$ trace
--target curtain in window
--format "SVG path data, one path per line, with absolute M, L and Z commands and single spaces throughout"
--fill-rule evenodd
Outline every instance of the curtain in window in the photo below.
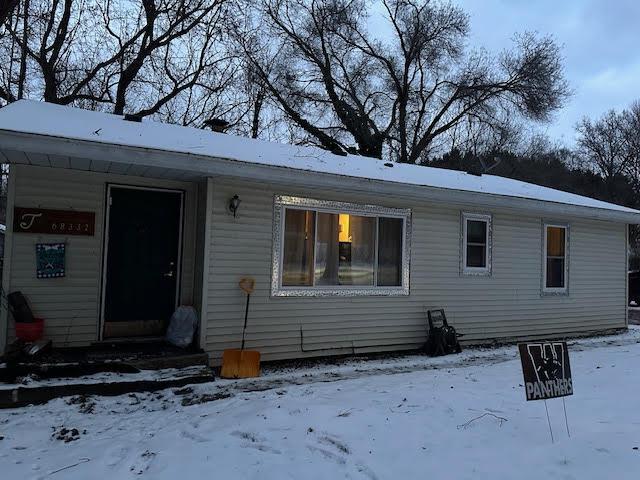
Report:
M 549 226 L 547 229 L 547 243 L 546 247 L 547 251 L 546 270 L 546 288 L 564 288 L 565 284 L 565 256 L 566 234 L 566 229 L 561 227 L 555 227 Z
M 402 256 L 402 250 L 403 220 L 398 218 L 386 218 L 382 217 L 378 219 L 378 259 L 377 286 L 401 286 Z
M 374 282 L 375 243 L 376 231 L 376 217 L 368 217 L 349 215 L 349 227 L 348 225 L 349 236 L 348 241 L 339 242 L 339 264 L 338 277 L 340 285 L 350 285 L 373 286 Z
M 315 266 L 315 285 L 338 285 L 339 242 L 338 242 L 340 230 L 339 219 L 339 215 L 319 212 L 317 223 L 317 240 Z
M 547 255 L 553 257 L 564 257 L 565 253 L 565 229 L 560 227 L 547 227 Z
M 315 212 L 311 211 L 291 209 L 287 209 L 285 215 L 285 230 L 283 252 L 283 261 L 282 286 L 313 286 L 313 281 L 312 275 L 313 269 L 313 262 L 315 238 Z
M 315 285 L 319 286 L 336 285 L 374 285 L 375 239 L 375 226 L 376 218 L 344 214 L 320 213 L 318 214 L 317 229 L 317 241 L 315 267 Z

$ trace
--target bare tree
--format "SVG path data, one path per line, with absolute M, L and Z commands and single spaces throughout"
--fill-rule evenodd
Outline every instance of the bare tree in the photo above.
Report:
M 624 174 L 633 159 L 633 155 L 629 148 L 628 138 L 625 133 L 624 114 L 619 114 L 611 110 L 595 121 L 584 117 L 577 125 L 578 141 L 578 146 L 581 152 L 588 160 L 595 169 L 605 180 L 612 195 L 615 178 Z
M 121 114 L 125 111 L 143 116 L 155 115 L 177 123 L 199 125 L 216 111 L 228 111 L 225 95 L 240 65 L 222 42 L 225 33 L 226 0 L 31 0 L 31 8 L 23 8 L 20 15 L 24 21 L 7 24 L 13 43 L 18 46 L 27 62 L 22 62 L 18 81 L 14 66 L 17 56 L 13 51 L 3 53 L 8 62 L 1 62 L 0 71 L 6 88 L 0 90 L 0 96 L 9 102 L 23 96 L 25 80 L 33 96 L 40 94 L 45 101 L 61 104 L 72 104 L 92 109 L 101 109 Z M 18 95 L 11 89 L 18 84 Z
M 13 39 L 20 47 L 23 58 L 27 58 L 30 64 L 29 77 L 30 89 L 41 92 L 42 99 L 51 103 L 68 104 L 88 101 L 92 105 L 111 102 L 109 79 L 113 77 L 112 65 L 123 55 L 123 50 L 114 48 L 112 44 L 105 42 L 104 30 L 96 3 L 88 0 L 32 0 L 26 3 L 20 13 L 25 21 L 9 26 Z M 25 62 L 21 62 L 22 78 L 27 74 Z M 20 89 L 24 81 L 19 81 Z
M 346 44 L 343 39 L 352 35 L 350 21 L 363 21 L 365 17 L 364 2 L 308 2 L 304 0 L 282 1 L 264 1 L 256 20 L 269 29 L 269 37 L 280 40 L 266 46 L 259 38 L 242 32 L 239 36 L 248 59 L 263 84 L 288 118 L 306 134 L 303 140 L 318 144 L 325 148 L 336 151 L 350 150 L 373 156 L 381 156 L 384 142 L 392 126 L 378 127 L 385 119 L 375 119 L 385 108 L 379 109 L 378 104 L 389 104 L 389 98 L 373 84 L 380 79 L 374 76 L 372 60 Z
M 15 23 L 15 10 L 19 3 L 18 1 L 6 0 L 0 0 L 0 93 L 0 100 L 7 102 L 15 99 L 11 91 L 11 82 L 13 75 L 11 68 L 15 65 L 13 61 L 6 62 L 9 59 L 14 59 L 16 50 L 15 43 L 8 36 L 7 24 Z
M 124 46 L 124 52 L 119 63 L 118 79 L 115 86 L 114 103 L 114 113 L 122 114 L 126 107 L 143 116 L 155 114 L 179 95 L 197 85 L 201 77 L 219 63 L 224 63 L 225 59 L 212 54 L 214 44 L 219 38 L 223 17 L 222 13 L 224 0 L 142 0 L 136 23 L 130 31 L 120 32 L 108 27 L 109 34 L 116 39 L 118 45 Z M 132 99 L 139 98 L 140 92 L 153 92 L 154 99 L 150 101 L 150 95 L 143 95 L 144 102 L 137 103 Z M 105 17 L 109 18 L 112 8 L 110 0 L 105 8 Z M 211 85 L 215 90 L 221 86 Z
M 627 109 L 621 113 L 621 117 L 624 139 L 628 153 L 629 160 L 626 166 L 626 173 L 639 196 L 640 196 L 640 101 L 636 101 Z
M 270 37 L 280 41 L 267 46 L 243 32 L 239 37 L 248 60 L 259 74 L 270 95 L 280 106 L 285 114 L 313 141 L 328 149 L 340 149 L 381 158 L 386 145 L 392 157 L 402 162 L 419 163 L 442 141 L 444 134 L 464 122 L 500 126 L 499 118 L 504 111 L 543 121 L 562 104 L 568 93 L 557 46 L 552 40 L 527 34 L 517 37 L 515 48 L 494 58 L 482 52 L 466 52 L 465 45 L 469 30 L 468 16 L 458 7 L 427 0 L 385 0 L 381 2 L 390 30 L 391 41 L 384 41 L 369 32 L 368 2 L 364 0 L 263 0 L 260 19 L 270 30 Z
M 623 113 L 624 119 L 624 131 L 625 137 L 629 150 L 630 160 L 626 170 L 626 173 L 631 182 L 636 194 L 637 202 L 635 207 L 640 209 L 640 101 L 636 101 Z M 629 225 L 629 242 L 631 246 L 630 268 L 640 269 L 640 225 Z

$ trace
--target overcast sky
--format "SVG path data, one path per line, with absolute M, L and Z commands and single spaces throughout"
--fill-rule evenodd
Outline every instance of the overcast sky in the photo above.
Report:
M 508 45 L 514 33 L 527 30 L 553 35 L 562 47 L 565 60 L 566 75 L 574 94 L 565 108 L 557 113 L 553 122 L 541 128 L 552 138 L 562 140 L 571 146 L 574 142 L 574 127 L 577 121 L 584 116 L 597 116 L 612 108 L 621 109 L 640 97 L 640 0 L 452 0 L 464 8 L 470 16 L 472 32 L 471 45 L 483 46 L 494 53 Z

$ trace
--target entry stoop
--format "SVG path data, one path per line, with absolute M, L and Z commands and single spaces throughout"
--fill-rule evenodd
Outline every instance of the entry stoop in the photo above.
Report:
M 55 398 L 79 395 L 96 395 L 113 396 L 136 392 L 147 392 L 215 381 L 213 371 L 208 365 L 208 355 L 199 349 L 183 349 L 161 342 L 102 342 L 86 347 L 52 349 L 33 358 L 24 355 L 13 358 L 0 367 L 0 408 L 11 408 L 44 403 Z

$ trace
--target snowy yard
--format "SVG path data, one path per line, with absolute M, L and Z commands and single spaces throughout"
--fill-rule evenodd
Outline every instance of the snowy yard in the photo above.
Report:
M 400 479 L 421 478 L 472 479 L 639 478 L 640 460 L 640 327 L 624 335 L 570 342 L 575 395 L 566 399 L 571 439 L 567 436 L 561 399 L 548 401 L 556 443 L 551 445 L 544 402 L 525 402 L 520 365 L 515 347 L 465 351 L 462 355 L 435 359 L 413 356 L 406 358 L 326 365 L 297 370 L 269 370 L 260 380 L 239 382 L 218 381 L 184 390 L 106 398 L 63 398 L 42 406 L 0 411 L 0 463 L 3 479 L 47 478 L 170 479 L 211 478 L 254 479 Z

